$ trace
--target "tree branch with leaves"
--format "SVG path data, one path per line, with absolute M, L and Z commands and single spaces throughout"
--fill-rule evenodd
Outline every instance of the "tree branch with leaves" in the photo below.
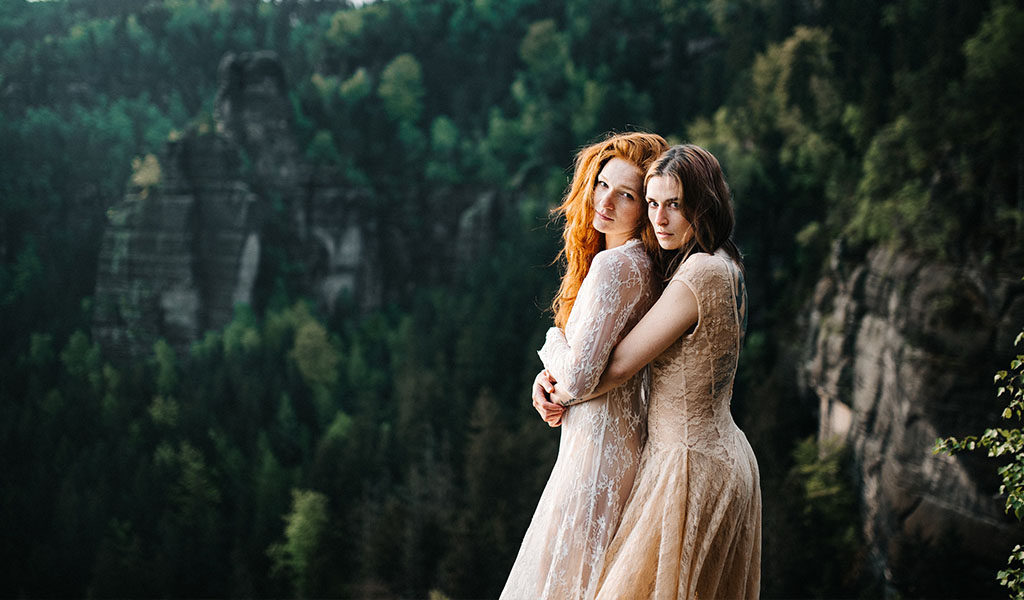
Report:
M 989 428 L 980 436 L 968 436 L 961 438 L 950 437 L 936 441 L 933 452 L 953 455 L 960 452 L 987 449 L 989 457 L 1012 457 L 1011 461 L 997 470 L 1002 479 L 999 493 L 1006 496 L 1005 511 L 1014 514 L 1018 520 L 1024 520 L 1024 430 L 1019 427 Z M 997 387 L 997 397 L 1008 397 L 1009 401 L 1001 416 L 1005 420 L 1021 423 L 1024 418 L 1024 354 L 1017 354 L 1010 362 L 1010 370 L 999 370 L 994 377 L 994 382 Z M 1024 600 L 1024 547 L 1017 544 L 1008 557 L 1007 568 L 996 573 L 999 584 L 1009 589 L 1012 598 Z M 1014 347 L 1019 347 L 1024 339 L 1024 331 L 1020 331 L 1014 342 Z

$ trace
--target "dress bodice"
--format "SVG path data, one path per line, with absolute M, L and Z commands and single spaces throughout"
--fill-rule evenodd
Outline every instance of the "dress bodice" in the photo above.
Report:
M 722 250 L 715 254 L 698 253 L 691 256 L 679 267 L 668 285 L 686 285 L 697 298 L 699 317 L 692 331 L 682 336 L 652 362 L 652 384 L 649 420 L 649 441 L 653 449 L 682 445 L 708 450 L 714 447 L 719 440 L 737 430 L 730 411 L 733 384 L 746 321 L 746 295 L 742 272 L 738 265 Z

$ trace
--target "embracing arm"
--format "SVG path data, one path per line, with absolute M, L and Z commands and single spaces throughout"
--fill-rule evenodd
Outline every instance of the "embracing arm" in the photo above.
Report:
M 553 327 L 547 333 L 545 344 L 538 353 L 545 367 L 566 391 L 574 397 L 587 396 L 597 384 L 614 345 L 620 338 L 627 324 L 646 291 L 646 279 L 640 270 L 647 265 L 639 265 L 633 258 L 617 253 L 599 253 L 594 259 L 591 269 L 580 290 L 572 312 L 579 321 L 579 333 L 570 343 L 561 329 Z
M 684 282 L 672 280 L 656 303 L 620 343 L 614 349 L 596 387 L 582 398 L 572 396 L 571 391 L 558 382 L 551 394 L 552 401 L 567 406 L 594 398 L 622 384 L 671 345 L 677 339 L 688 331 L 697 323 L 699 315 L 698 302 L 692 290 Z

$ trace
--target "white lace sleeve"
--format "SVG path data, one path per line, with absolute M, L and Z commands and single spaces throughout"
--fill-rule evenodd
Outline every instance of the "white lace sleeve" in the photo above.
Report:
M 596 387 L 612 350 L 624 334 L 624 330 L 637 304 L 642 298 L 646 280 L 639 264 L 627 254 L 605 250 L 597 254 L 579 291 L 567 326 L 568 336 L 559 328 L 553 327 L 547 332 L 545 344 L 538 353 L 544 365 L 560 386 L 575 399 L 585 397 Z

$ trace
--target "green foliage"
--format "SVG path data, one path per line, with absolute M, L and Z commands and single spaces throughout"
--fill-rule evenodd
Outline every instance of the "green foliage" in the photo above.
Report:
M 546 19 L 531 24 L 522 41 L 519 52 L 531 76 L 540 88 L 545 90 L 563 83 L 571 73 L 566 71 L 571 67 L 567 36 L 558 31 L 557 25 L 553 19 Z
M 234 319 L 224 330 L 223 341 L 225 356 L 230 359 L 247 357 L 257 352 L 261 345 L 261 338 L 256 317 L 247 305 L 238 305 L 236 309 Z
M 1007 70 L 1024 49 L 1021 33 L 1024 33 L 1024 13 L 1019 6 L 1006 1 L 995 3 L 991 10 L 974 35 L 964 43 L 964 53 L 967 60 L 966 75 L 968 79 L 977 82 L 992 82 L 1005 79 Z M 1020 81 L 1007 81 L 1011 85 L 1020 85 Z
M 44 273 L 43 265 L 35 248 L 35 243 L 33 239 L 28 239 L 17 255 L 11 269 L 9 289 L 3 303 L 9 305 L 16 301 L 27 297 L 38 290 L 34 288 L 39 285 Z
M 316 133 L 307 150 L 306 155 L 309 160 L 316 164 L 337 164 L 341 162 L 341 157 L 335 145 L 331 131 L 321 130 Z
M 294 361 L 303 379 L 314 392 L 317 413 L 321 421 L 326 421 L 332 415 L 331 394 L 338 380 L 338 364 L 341 357 L 329 340 L 326 329 L 319 323 L 311 320 L 303 324 L 296 330 L 294 345 L 288 356 Z
M 157 158 L 152 154 L 148 154 L 143 158 L 132 158 L 132 167 L 133 171 L 130 179 L 132 184 L 141 188 L 141 194 L 144 199 L 148 194 L 149 188 L 159 183 L 162 179 L 162 172 Z
M 800 26 L 781 42 L 772 44 L 755 57 L 749 73 L 738 82 L 743 97 L 718 109 L 713 115 L 697 119 L 688 129 L 690 140 L 710 149 L 721 162 L 733 194 L 737 222 L 736 239 L 745 252 L 751 306 L 772 307 L 752 313 L 751 329 L 755 330 L 777 318 L 783 321 L 800 308 L 816 280 L 828 247 L 827 243 L 845 223 L 846 195 L 856 180 L 855 161 L 842 119 L 844 113 L 840 81 L 833 63 L 834 43 L 826 29 Z M 818 241 L 799 234 L 816 222 L 819 226 Z M 784 262 L 773 258 L 780 255 L 788 257 Z
M 338 90 L 338 94 L 347 102 L 353 104 L 364 99 L 371 93 L 372 87 L 367 72 L 365 68 L 360 67 L 347 79 L 340 83 Z
M 170 394 L 174 392 L 178 382 L 177 368 L 176 364 L 177 360 L 173 350 L 165 340 L 161 339 L 154 344 L 154 353 L 157 366 L 156 383 L 157 391 L 162 394 Z
M 795 511 L 785 516 L 782 535 L 800 541 L 790 549 L 791 554 L 769 558 L 768 562 L 777 564 L 776 570 L 789 584 L 787 595 L 826 598 L 848 595 L 861 586 L 863 542 L 859 528 L 859 504 L 851 470 L 851 452 L 836 439 L 819 444 L 812 436 L 800 441 L 793 451 L 794 464 L 787 475 L 782 493 L 791 495 Z M 818 559 L 818 568 L 811 574 L 804 567 Z M 771 540 L 769 548 L 780 542 Z M 821 556 L 830 560 L 820 561 Z
M 430 180 L 448 184 L 456 184 L 461 180 L 461 176 L 458 163 L 462 140 L 457 126 L 451 119 L 444 115 L 440 115 L 433 120 L 430 129 L 430 146 L 429 161 L 426 167 L 425 174 Z
M 307 383 L 312 387 L 318 386 L 329 387 L 334 385 L 338 379 L 337 366 L 339 359 L 338 353 L 329 342 L 326 331 L 322 325 L 314 321 L 310 321 L 301 325 L 295 335 L 295 342 L 290 356 L 296 363 L 300 372 Z
M 54 357 L 53 346 L 53 336 L 49 334 L 32 333 L 30 341 L 29 354 L 29 364 L 33 366 L 40 367 L 47 365 L 52 362 Z
M 1016 545 L 1008 558 L 1007 562 L 1008 568 L 1001 570 L 997 573 L 997 579 L 1000 584 L 1011 591 L 1011 597 L 1019 599 L 1024 589 L 1024 548 L 1020 545 Z
M 295 597 L 304 598 L 309 594 L 310 578 L 310 568 L 318 553 L 324 530 L 328 522 L 327 498 L 317 491 L 292 489 L 292 510 L 285 518 L 285 542 L 271 545 L 267 551 L 273 562 L 274 572 L 286 572 L 291 576 Z
M 980 246 L 994 264 L 1013 258 L 1024 216 L 1019 190 L 1022 80 L 1012 77 L 1023 37 L 1021 9 L 1013 2 L 839 0 L 832 2 L 580 0 L 405 0 L 352 4 L 342 1 L 78 0 L 61 2 L 0 2 L 0 377 L 0 471 L 5 475 L 0 578 L 8 595 L 93 596 L 497 596 L 557 450 L 557 435 L 540 426 L 525 400 L 557 275 L 552 267 L 558 232 L 543 223 L 565 188 L 574 150 L 607 131 L 641 128 L 706 145 L 721 159 L 736 199 L 738 243 L 745 250 L 752 315 L 735 410 L 758 406 L 754 443 L 762 469 L 765 499 L 766 596 L 848 595 L 859 558 L 855 508 L 842 451 L 797 441 L 811 432 L 814 407 L 792 397 L 793 315 L 801 314 L 827 251 L 837 238 L 951 257 Z M 109 207 L 132 185 L 144 194 L 170 172 L 160 159 L 165 141 L 190 127 L 212 135 L 218 63 L 225 52 L 274 48 L 285 63 L 297 140 L 310 162 L 363 198 L 354 213 L 388 223 L 386 278 L 396 292 L 373 312 L 346 303 L 328 316 L 300 300 L 317 267 L 290 249 L 290 208 L 277 197 L 262 212 L 261 263 L 252 307 L 239 307 L 232 322 L 179 355 L 160 342 L 150 356 L 113 367 L 88 335 L 96 267 Z M 462 258 L 455 276 L 420 256 L 457 231 L 461 214 L 486 194 L 501 214 L 481 255 Z
M 971 435 L 960 438 L 951 437 L 937 440 L 933 452 L 953 455 L 965 451 L 986 450 L 989 457 L 1009 457 L 1011 461 L 997 468 L 1002 480 L 999 493 L 1006 496 L 1005 509 L 1007 513 L 1012 512 L 1018 520 L 1024 520 L 1024 430 L 1018 426 L 986 429 L 980 436 Z M 1004 420 L 1019 424 L 1024 417 L 1024 354 L 1019 354 L 1010 361 L 1010 369 L 998 371 L 994 377 L 997 397 L 1007 397 L 1008 403 L 1001 415 Z M 1024 550 L 1017 544 L 1007 560 L 1008 568 L 998 571 L 997 578 L 1000 584 L 1008 588 L 1012 598 L 1024 598 Z M 1024 331 L 1020 331 L 1013 343 L 1016 348 L 1024 342 Z
M 166 398 L 162 396 L 155 396 L 149 410 L 149 414 L 155 424 L 174 428 L 179 423 L 180 407 L 176 401 L 172 398 Z
M 944 246 L 957 232 L 956 219 L 921 180 L 918 174 L 928 168 L 929 158 L 920 143 L 920 129 L 903 116 L 882 130 L 872 141 L 864 157 L 863 172 L 856 194 L 859 203 L 847 230 L 854 240 L 868 242 L 881 241 L 901 246 L 906 238 L 912 239 L 918 248 L 932 254 L 945 255 Z
M 102 378 L 100 368 L 101 357 L 98 345 L 90 343 L 87 335 L 79 330 L 74 332 L 65 347 L 60 354 L 60 359 L 68 375 L 77 382 L 87 384 L 91 390 L 96 391 L 100 389 Z
M 388 115 L 395 121 L 413 123 L 418 121 L 423 109 L 422 98 L 424 94 L 422 68 L 414 56 L 406 53 L 395 57 L 382 71 L 377 93 L 381 100 Z

